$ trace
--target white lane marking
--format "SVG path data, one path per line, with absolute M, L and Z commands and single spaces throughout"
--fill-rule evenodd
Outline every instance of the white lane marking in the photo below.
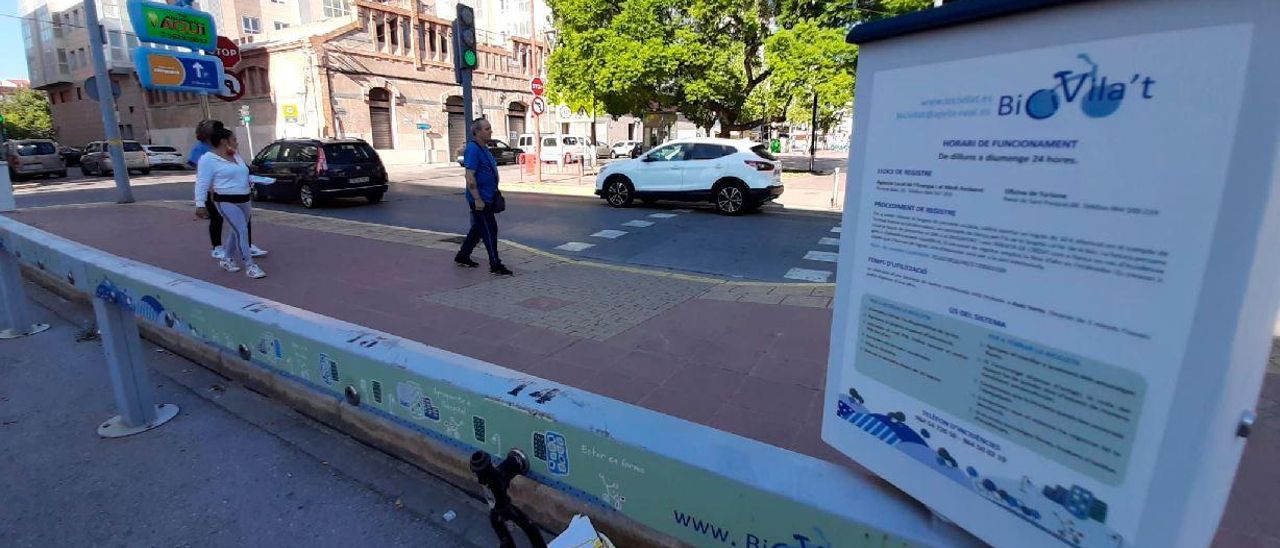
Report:
M 842 229 L 840 226 L 836 226 L 831 229 L 830 232 L 835 233 L 841 233 Z
M 663 219 L 673 218 L 677 216 L 676 214 L 668 213 L 655 213 L 648 216 L 652 218 Z
M 602 238 L 615 239 L 622 236 L 627 234 L 627 231 L 615 230 L 603 230 L 598 232 L 590 235 L 593 237 L 598 237 Z
M 641 220 L 633 220 L 622 224 L 622 226 L 633 227 L 637 227 L 642 228 L 649 227 L 655 224 L 654 222 Z
M 809 260 L 825 262 L 831 262 L 833 263 L 838 261 L 838 253 L 834 252 L 818 251 L 808 251 L 804 257 L 804 259 Z
M 815 270 L 799 268 L 791 268 L 783 277 L 787 279 L 798 280 L 810 282 L 820 282 L 824 283 L 828 281 L 832 273 L 829 271 Z
M 556 249 L 573 252 L 582 251 L 589 248 L 594 247 L 594 244 L 579 242 L 569 242 L 556 247 Z
M 819 245 L 838 246 L 840 245 L 840 240 L 837 238 L 824 237 L 819 240 Z

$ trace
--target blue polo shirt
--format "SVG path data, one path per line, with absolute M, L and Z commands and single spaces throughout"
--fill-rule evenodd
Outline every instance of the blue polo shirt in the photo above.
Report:
M 211 150 L 212 150 L 210 146 L 204 142 L 200 141 L 197 141 L 191 150 L 188 156 L 187 164 L 193 168 L 197 166 L 200 157 Z
M 472 140 L 468 142 L 464 150 L 463 161 L 463 167 L 474 172 L 478 191 L 483 201 L 487 204 L 491 204 L 494 200 L 498 188 L 499 178 L 496 161 L 487 148 Z M 469 191 L 464 192 L 466 199 L 470 205 L 474 206 L 474 199 Z

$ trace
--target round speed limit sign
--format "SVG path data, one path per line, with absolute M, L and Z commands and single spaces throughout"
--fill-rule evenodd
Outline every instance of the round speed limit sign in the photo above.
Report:
M 233 74 L 229 72 L 224 72 L 224 76 L 222 88 L 217 97 L 225 101 L 230 102 L 236 101 L 243 97 L 244 93 L 244 89 L 240 80 Z

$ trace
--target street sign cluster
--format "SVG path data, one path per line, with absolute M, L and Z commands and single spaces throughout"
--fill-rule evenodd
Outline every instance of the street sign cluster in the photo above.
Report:
M 222 94 L 225 90 L 235 97 L 239 83 L 226 81 L 224 61 L 218 57 L 198 53 L 194 50 L 214 51 L 219 44 L 215 23 L 211 14 L 179 5 L 169 5 L 142 0 L 129 0 L 127 6 L 134 32 L 142 42 L 190 48 L 193 52 L 178 52 L 150 47 L 139 47 L 133 56 L 142 86 L 147 89 L 180 92 Z M 235 59 L 240 58 L 236 49 Z
M 545 91 L 545 84 L 541 78 L 535 76 L 530 83 L 530 88 L 534 96 L 531 106 L 532 111 L 535 116 L 540 116 L 545 113 L 547 108 L 543 94 Z

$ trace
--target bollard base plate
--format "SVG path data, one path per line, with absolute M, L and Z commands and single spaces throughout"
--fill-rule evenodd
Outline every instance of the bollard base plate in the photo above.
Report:
M 0 330 L 0 340 L 14 339 L 39 333 L 50 329 L 50 324 L 38 323 L 32 325 L 25 330 L 20 331 L 13 329 L 8 329 Z
M 126 426 L 123 421 L 123 417 L 118 414 L 99 426 L 97 432 L 99 436 L 106 438 L 119 438 L 147 431 L 159 427 L 177 416 L 180 408 L 174 404 L 160 404 L 155 406 L 156 416 L 154 422 L 134 427 Z

